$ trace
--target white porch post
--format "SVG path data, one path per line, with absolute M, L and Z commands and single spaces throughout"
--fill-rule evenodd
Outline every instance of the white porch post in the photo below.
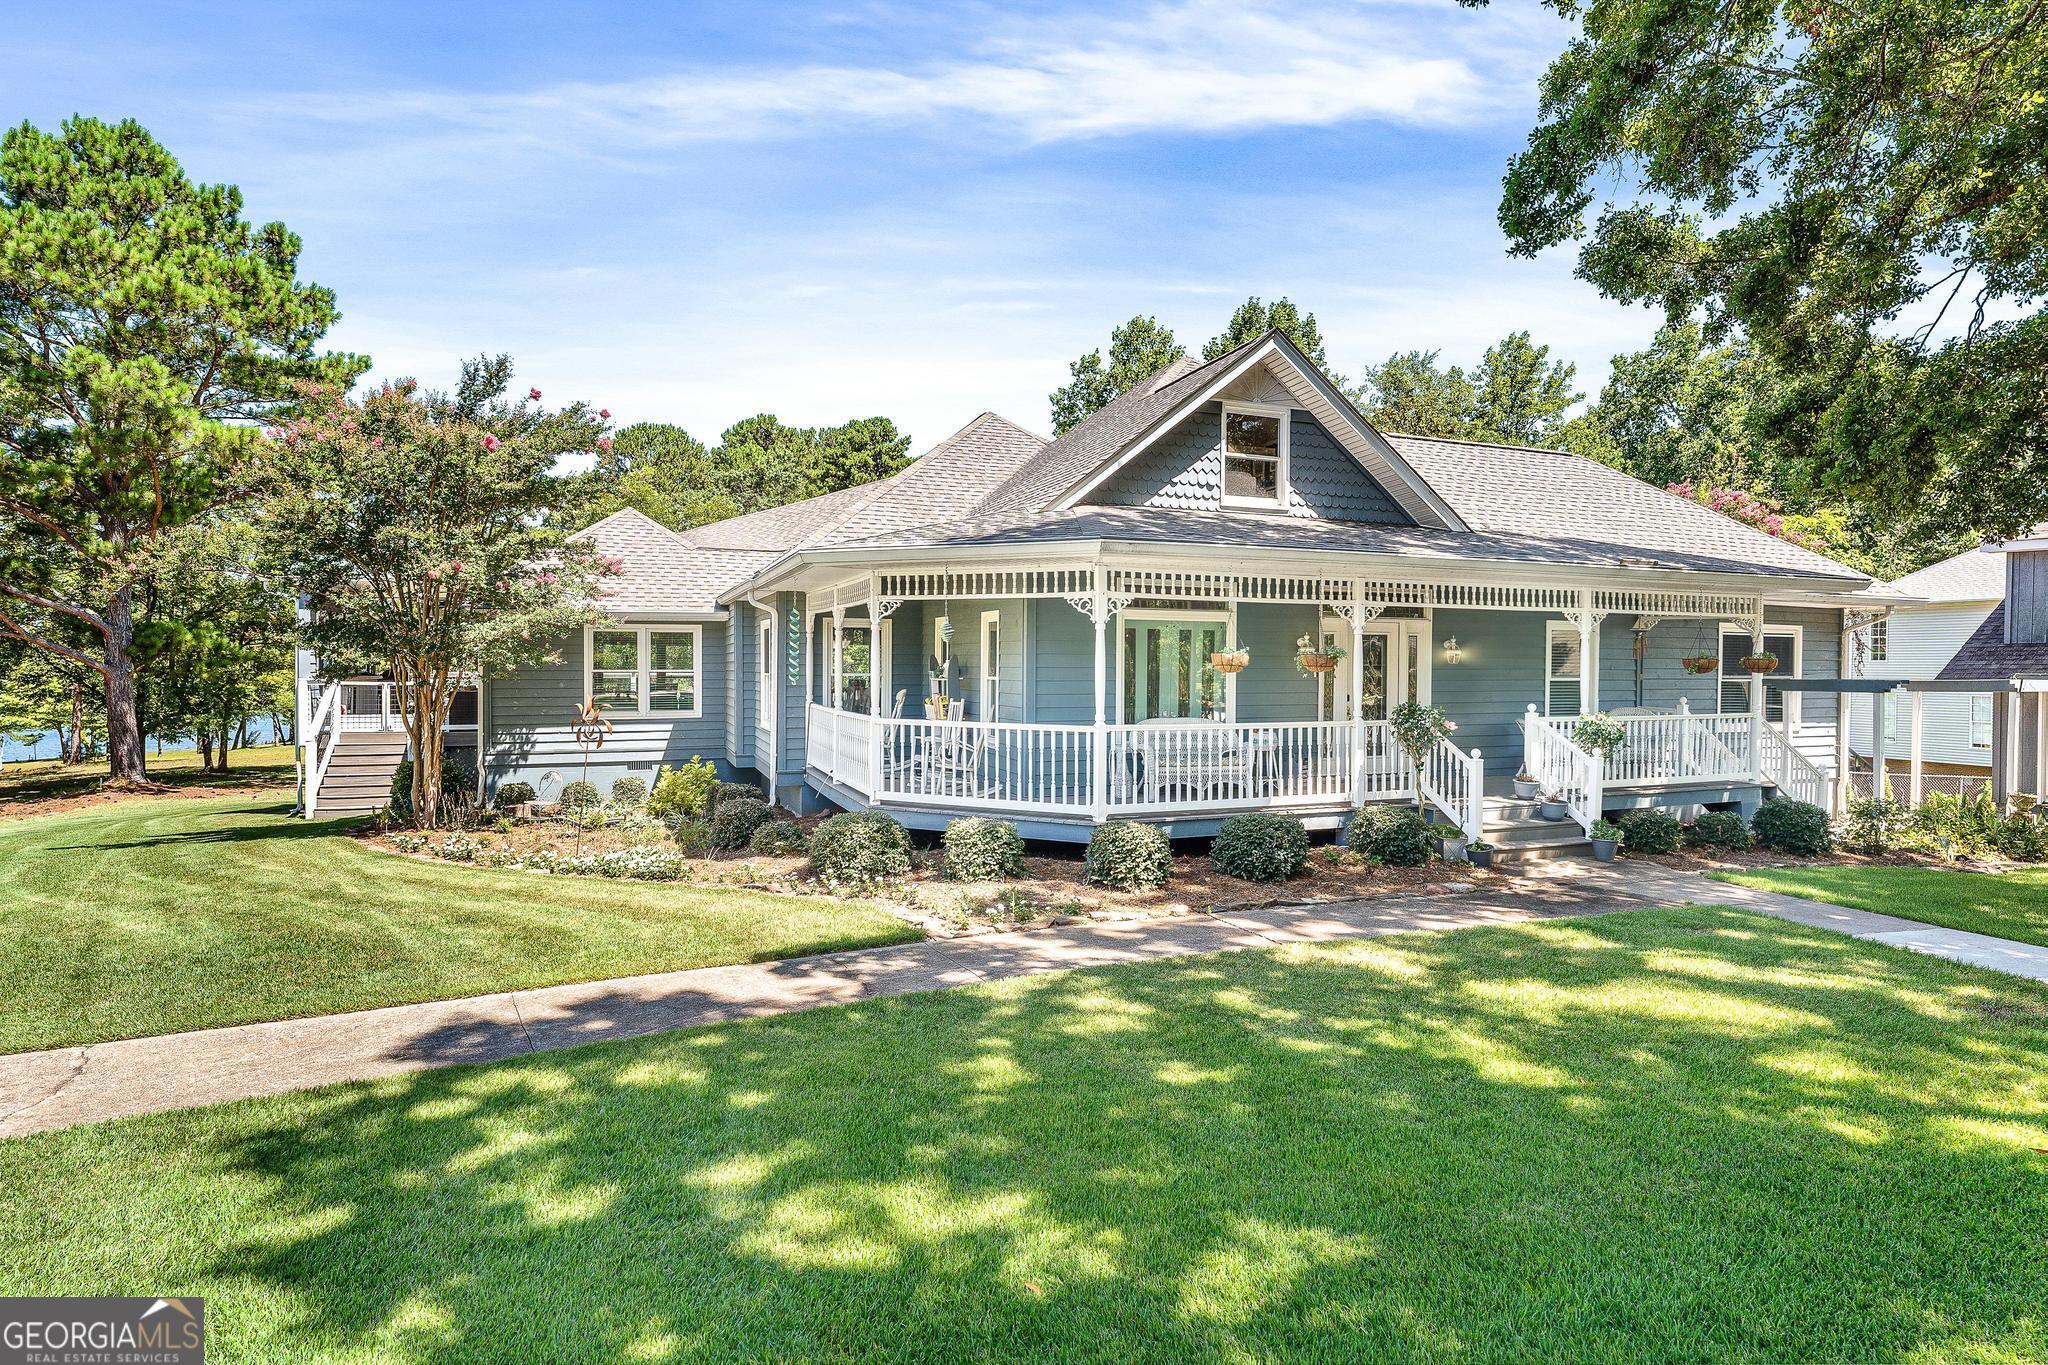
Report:
M 868 590 L 870 639 L 869 644 L 869 718 L 868 755 L 869 791 L 871 803 L 878 804 L 883 787 L 882 773 L 885 714 L 883 703 L 891 683 L 883 646 L 883 633 L 888 613 L 881 598 L 879 573 L 870 572 Z
M 1908 797 L 1910 806 L 1916 810 L 1922 803 L 1924 775 L 1923 753 L 1924 717 L 1924 694 L 1917 689 L 1908 693 L 1909 745 L 1909 776 Z
M 1838 700 L 1835 748 L 1835 765 L 1833 779 L 1830 785 L 1830 814 L 1838 816 L 1845 813 L 1850 780 L 1849 768 L 1850 760 L 1849 728 L 1850 724 L 1849 695 L 1845 694 Z
M 2048 692 L 2036 693 L 2036 727 L 2035 746 L 2037 762 L 2037 772 L 2034 790 L 2036 794 L 2048 794 Z
M 1098 563 L 1093 569 L 1089 613 L 1094 629 L 1094 722 L 1091 755 L 1091 810 L 1094 821 L 1099 824 L 1106 820 L 1108 808 L 1108 721 L 1106 693 L 1108 684 L 1108 645 L 1106 633 L 1109 616 L 1104 567 Z
M 1350 605 L 1351 638 L 1353 726 L 1352 735 L 1352 769 L 1353 807 L 1363 805 L 1365 798 L 1366 757 L 1365 748 L 1365 720 L 1363 710 L 1363 642 L 1366 622 L 1364 609 L 1362 580 L 1352 580 Z M 1384 667 L 1389 676 L 1398 664 L 1397 660 L 1388 657 Z
M 1680 718 L 1679 729 L 1678 777 L 1692 777 L 1695 766 L 1695 756 L 1700 747 L 1697 742 L 1697 722 L 1692 715 L 1689 698 L 1681 694 L 1677 706 L 1677 713 Z
M 2004 722 L 2002 778 L 2002 788 L 1996 795 L 2001 808 L 2010 808 L 2012 794 L 2021 789 L 2020 758 L 2020 732 L 2024 694 L 2017 689 L 2017 679 L 2012 690 L 1998 695 Z
M 1889 692 L 1874 693 L 1872 746 L 1873 752 L 1873 781 L 1872 800 L 1885 800 L 1888 781 L 1888 757 L 1886 743 L 1886 720 L 1890 712 L 1891 696 Z
M 1764 768 L 1762 743 L 1765 711 L 1765 699 L 1764 674 L 1750 673 L 1749 678 L 1749 738 L 1751 762 L 1756 782 L 1761 786 L 1767 777 Z M 1755 602 L 1755 614 L 1752 620 L 1750 654 L 1760 654 L 1764 648 L 1763 622 L 1764 604 L 1760 596 Z
M 1576 622 L 1580 638 L 1580 707 L 1582 715 L 1593 715 L 1597 710 L 1597 680 L 1595 632 L 1598 620 L 1593 611 L 1592 590 L 1583 587 L 1579 592 L 1579 609 Z

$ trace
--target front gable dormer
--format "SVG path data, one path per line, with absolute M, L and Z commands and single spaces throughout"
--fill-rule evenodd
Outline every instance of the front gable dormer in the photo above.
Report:
M 1298 399 L 1270 362 L 1252 367 L 1151 440 L 1084 498 L 1087 504 L 1217 511 L 1253 511 L 1309 519 L 1408 525 L 1416 521 L 1399 502 Z

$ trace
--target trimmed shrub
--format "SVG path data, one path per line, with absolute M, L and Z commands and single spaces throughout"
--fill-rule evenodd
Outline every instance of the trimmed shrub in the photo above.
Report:
M 1730 811 L 1710 811 L 1701 815 L 1689 831 L 1690 842 L 1698 846 L 1714 847 L 1742 850 L 1751 847 L 1751 836 L 1748 824 L 1739 813 Z
M 1827 817 L 1824 811 L 1815 804 L 1784 798 L 1764 802 L 1751 822 L 1755 837 L 1760 846 L 1794 854 L 1813 855 L 1827 853 L 1831 847 Z
M 1880 799 L 1852 796 L 1849 801 L 1843 832 L 1845 838 L 1864 853 L 1873 855 L 1888 852 L 1899 846 L 1912 828 L 1912 816 L 1902 803 L 1888 798 Z
M 747 847 L 755 832 L 773 820 L 772 809 L 757 795 L 742 797 L 735 795 L 721 801 L 709 821 L 710 842 L 715 849 L 734 850 Z
M 500 785 L 495 796 L 495 806 L 500 809 L 506 809 L 533 802 L 536 796 L 535 789 L 528 783 L 521 781 L 513 781 Z
M 772 856 L 790 856 L 804 854 L 808 848 L 808 839 L 801 827 L 791 820 L 771 820 L 754 831 L 747 844 L 748 852 Z
M 717 782 L 715 764 L 699 756 L 695 756 L 679 768 L 663 767 L 659 772 L 651 794 L 646 802 L 649 813 L 661 819 L 670 821 L 704 815 L 709 791 Z
M 1624 848 L 1636 854 L 1666 854 L 1678 852 L 1682 841 L 1682 827 L 1677 818 L 1665 811 L 1654 809 L 1638 809 L 1624 814 L 1617 823 L 1622 831 Z
M 474 774 L 467 765 L 454 757 L 444 753 L 441 766 L 441 787 L 444 802 L 450 799 L 460 799 L 474 791 Z M 411 813 L 411 795 L 414 766 L 411 756 L 402 759 L 394 773 L 391 788 L 391 810 L 401 818 L 408 818 Z
M 558 803 L 565 812 L 573 814 L 588 812 L 602 805 L 603 797 L 596 785 L 588 781 L 578 780 L 564 785 Z
M 1091 837 L 1085 854 L 1085 875 L 1089 881 L 1123 890 L 1155 889 L 1166 884 L 1172 872 L 1172 853 L 1169 839 L 1161 828 L 1137 822 L 1117 821 L 1097 826 Z
M 1347 845 L 1355 853 L 1389 866 L 1418 866 L 1427 862 L 1430 852 L 1430 827 L 1422 815 L 1410 806 L 1377 803 L 1360 807 L 1352 817 L 1347 834 Z
M 742 798 L 765 801 L 762 790 L 750 783 L 740 782 L 714 781 L 707 790 L 702 813 L 708 818 L 715 818 L 720 805 L 725 799 Z
M 1306 864 L 1310 839 L 1303 823 L 1295 817 L 1269 813 L 1246 813 L 1223 820 L 1211 849 L 1211 862 L 1226 875 L 1261 882 L 1281 882 L 1299 873 Z
M 646 803 L 649 794 L 647 782 L 639 777 L 629 775 L 620 777 L 612 783 L 609 794 L 610 801 L 615 805 L 632 809 L 640 808 Z
M 943 834 L 944 872 L 949 879 L 961 881 L 990 881 L 1019 877 L 1024 873 L 1024 843 L 1015 826 L 999 820 L 972 817 L 951 821 Z
M 812 873 L 826 881 L 865 884 L 902 876 L 910 870 L 910 843 L 907 829 L 890 817 L 875 811 L 838 813 L 821 823 L 811 837 L 810 850 Z
M 2001 856 L 2016 862 L 2035 862 L 2048 861 L 2048 821 L 2044 821 L 2038 810 L 2017 811 L 2005 818 L 1992 841 L 1992 845 Z

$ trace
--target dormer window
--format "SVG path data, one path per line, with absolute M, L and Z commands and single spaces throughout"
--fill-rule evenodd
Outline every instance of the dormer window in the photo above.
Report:
M 1288 480 L 1289 423 L 1287 409 L 1227 403 L 1223 409 L 1223 477 L 1222 502 L 1225 507 L 1269 509 L 1285 508 Z

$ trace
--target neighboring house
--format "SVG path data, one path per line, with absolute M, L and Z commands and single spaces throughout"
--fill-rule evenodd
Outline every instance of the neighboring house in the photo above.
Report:
M 1894 581 L 1888 586 L 1899 595 L 1923 600 L 1923 604 L 1896 608 L 1861 632 L 1863 649 L 1851 649 L 1851 672 L 1871 678 L 1928 679 L 1940 673 L 2004 597 L 2006 568 L 2003 548 L 1995 544 L 1969 550 Z M 1925 692 L 1921 702 L 1921 757 L 1935 789 L 1956 790 L 1957 783 L 1943 778 L 1989 778 L 1993 754 L 1993 696 L 1990 692 Z M 1882 738 L 1890 768 L 1897 769 L 1906 761 L 1911 725 L 1909 708 L 1896 700 L 1885 709 L 1888 729 Z M 1868 696 L 1850 698 L 1850 749 L 1858 759 L 1870 760 L 1877 745 L 1871 727 L 1876 708 Z
M 1992 702 L 1990 746 L 1993 796 L 2002 804 L 2016 791 L 2038 796 L 2048 791 L 2048 523 L 2042 523 L 2023 538 L 2003 543 L 2004 600 L 1995 606 L 1934 679 L 1934 688 L 1966 688 L 1988 692 Z M 1940 690 L 1925 692 L 1930 703 Z
M 1414 776 L 1388 730 L 1391 710 L 1408 698 L 1442 706 L 1459 729 L 1426 758 L 1424 799 L 1470 833 L 1517 825 L 1523 812 L 1499 793 L 1526 766 L 1569 805 L 1576 839 L 1603 813 L 1641 805 L 1750 807 L 1775 790 L 1827 803 L 1843 753 L 1834 692 L 1753 685 L 1737 661 L 1760 646 L 1779 656 L 1781 679 L 1838 679 L 1846 610 L 1870 607 L 1868 577 L 1606 467 L 1562 452 L 1380 433 L 1287 338 L 1274 332 L 1212 361 L 1179 360 L 1052 443 L 986 413 L 887 480 L 676 534 L 628 511 L 590 527 L 589 539 L 627 564 L 597 626 L 561 642 L 558 664 L 485 680 L 480 746 L 487 789 L 517 776 L 547 795 L 582 772 L 570 725 L 586 696 L 608 705 L 614 732 L 588 768 L 598 782 L 706 755 L 797 809 L 880 806 L 914 827 L 935 828 L 964 813 L 1000 814 L 1034 837 L 1080 840 L 1101 820 L 1135 817 L 1200 835 L 1233 810 L 1285 809 L 1328 829 L 1361 801 L 1412 799 Z M 1630 742 L 1605 763 L 1572 741 L 1579 716 L 1597 709 L 1624 716 Z M 1298 668 L 1296 640 L 1346 656 L 1328 673 Z M 1213 661 L 1234 646 L 1250 652 L 1240 673 Z M 1680 666 L 1691 655 L 1718 661 L 1704 677 Z

